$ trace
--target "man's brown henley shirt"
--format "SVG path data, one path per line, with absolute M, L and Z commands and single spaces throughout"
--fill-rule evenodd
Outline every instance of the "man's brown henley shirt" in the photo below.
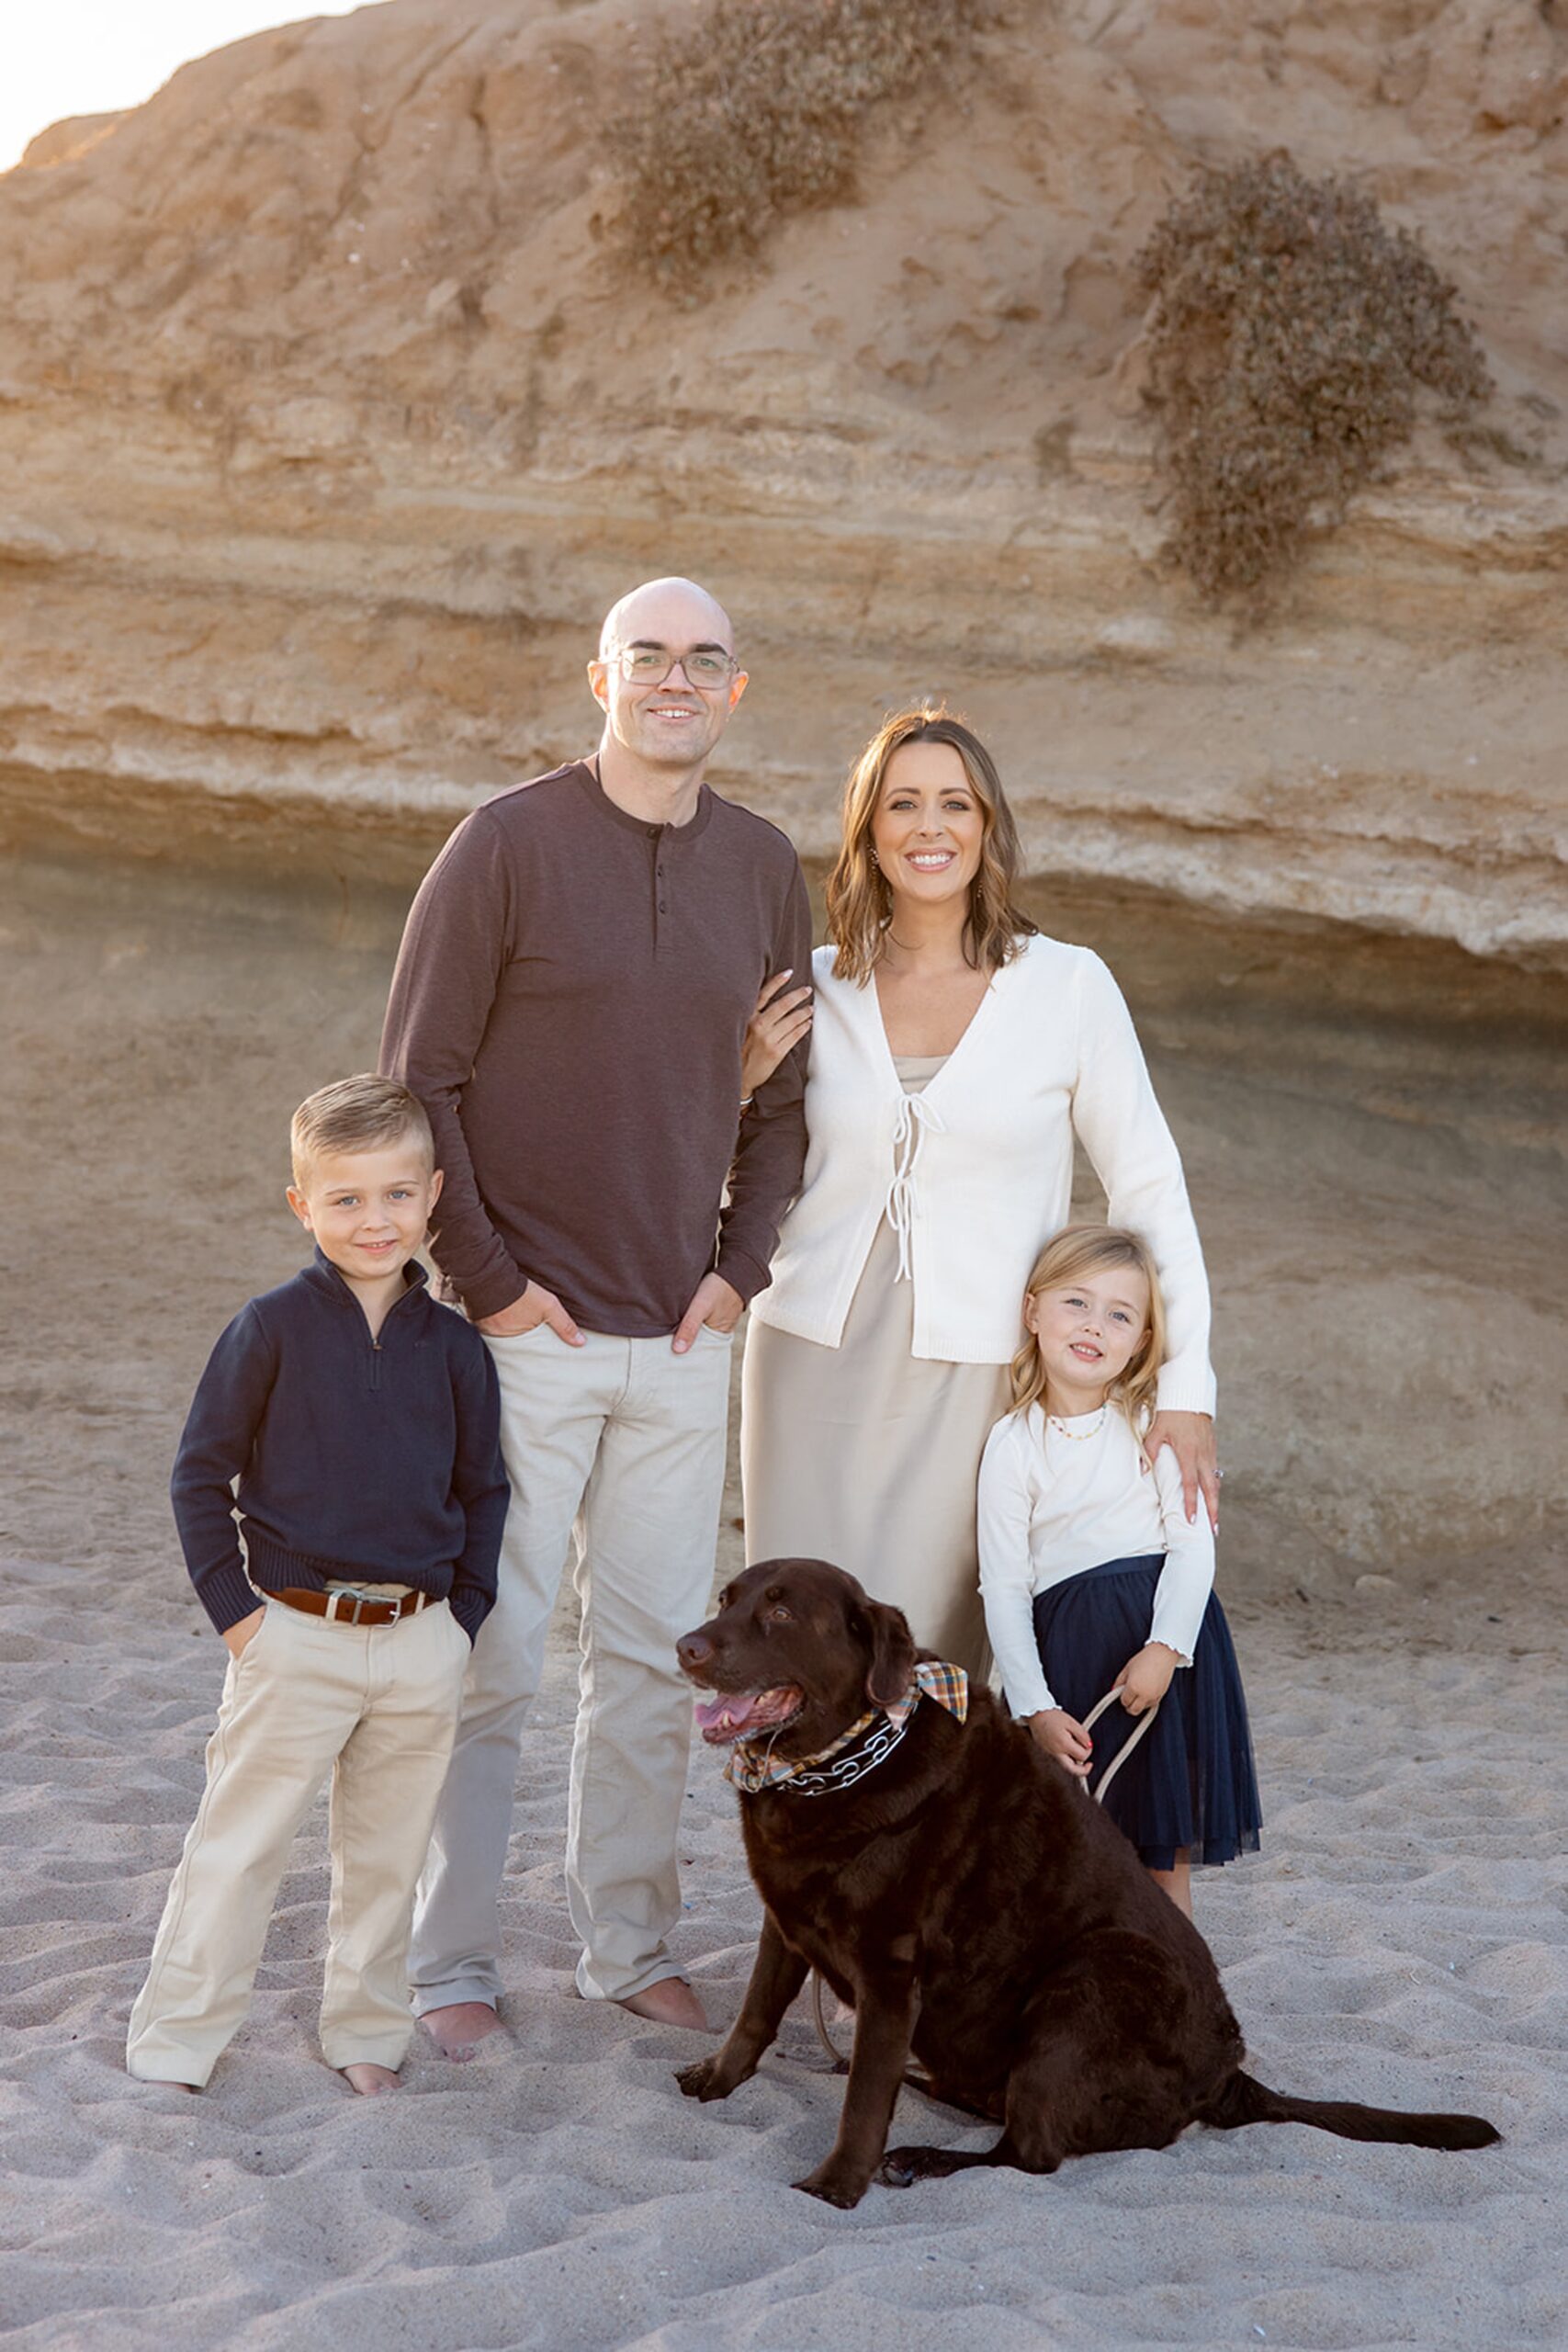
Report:
M 682 827 L 654 824 L 623 810 L 603 792 L 593 766 L 581 761 L 497 796 L 460 824 L 428 873 L 410 912 L 390 993 L 380 1061 L 427 1105 L 445 1184 L 436 1215 L 433 1252 L 449 1288 L 476 1317 L 509 1307 L 531 1277 L 556 1294 L 585 1330 L 654 1337 L 674 1329 L 705 1273 L 715 1268 L 747 1300 L 765 1285 L 781 1216 L 798 1188 L 804 1160 L 803 1046 L 785 1059 L 742 1120 L 739 1104 L 744 1033 L 762 978 L 782 967 L 809 975 L 809 903 L 793 847 L 777 828 L 703 786 L 694 816 Z

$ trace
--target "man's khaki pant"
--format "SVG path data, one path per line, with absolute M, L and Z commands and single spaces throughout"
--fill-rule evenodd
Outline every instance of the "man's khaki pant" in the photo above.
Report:
M 413 1896 L 452 1745 L 470 1644 L 444 1601 L 385 1627 L 330 1623 L 273 1600 L 238 1661 L 231 1659 L 207 1761 L 207 1785 L 168 1895 L 146 1981 L 130 2014 L 126 2062 L 133 2076 L 202 2085 L 245 2016 L 276 1895 L 295 1833 L 330 1773 L 332 1890 L 321 2028 L 322 2053 L 334 2069 L 360 2061 L 398 2067 L 412 2033 L 406 1990 L 406 1954 Z
M 566 1860 L 570 1916 L 584 1948 L 576 1982 L 589 1998 L 625 1998 L 680 1971 L 663 1941 L 680 1909 L 675 1851 L 691 1739 L 692 1696 L 676 1666 L 675 1639 L 708 1615 L 723 1481 L 731 1347 L 729 1339 L 703 1329 L 686 1356 L 674 1356 L 668 1338 L 629 1339 L 591 1333 L 573 1350 L 545 1327 L 513 1338 L 486 1336 L 502 1389 L 502 1446 L 512 1487 L 495 1608 L 480 1631 L 469 1671 L 461 1724 L 420 1891 L 409 1965 L 418 2012 L 467 2000 L 495 2004 L 501 1990 L 498 1898 L 511 1833 L 521 1733 L 541 1675 L 548 1623 L 575 1532 L 575 1583 L 582 1606 L 579 1706 L 571 1763 Z

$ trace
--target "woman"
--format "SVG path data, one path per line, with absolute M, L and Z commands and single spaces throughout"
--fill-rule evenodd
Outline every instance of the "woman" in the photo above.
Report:
M 771 1283 L 752 1303 L 743 1374 L 742 1459 L 748 1559 L 818 1555 L 849 1569 L 874 1596 L 905 1609 L 919 1644 L 978 1673 L 986 1661 L 975 1533 L 976 1473 L 988 1430 L 1009 1404 L 1007 1365 L 1019 1342 L 1024 1285 L 1041 1246 L 1069 1216 L 1075 1136 L 1082 1141 L 1109 1194 L 1111 1222 L 1138 1230 L 1152 1250 L 1169 1305 L 1170 1348 L 1148 1442 L 1176 1446 L 1190 1509 L 1213 1498 L 1207 1283 L 1180 1166 L 1119 990 L 1096 955 L 1044 936 L 1014 903 L 1017 833 L 993 761 L 972 730 L 943 710 L 917 709 L 888 718 L 857 762 L 846 789 L 840 853 L 827 887 L 829 944 L 814 955 L 812 1006 L 770 983 L 749 1037 L 746 1086 L 759 1084 L 809 1018 L 808 1151 L 802 1189 L 783 1227 Z

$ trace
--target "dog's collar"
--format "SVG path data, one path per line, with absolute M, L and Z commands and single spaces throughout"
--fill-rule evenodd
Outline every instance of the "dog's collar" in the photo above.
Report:
M 818 1796 L 853 1785 L 885 1760 L 902 1741 L 920 1698 L 931 1696 L 963 1724 L 968 1709 L 968 1679 L 964 1670 L 942 1660 L 919 1662 L 903 1696 L 892 1704 L 871 1709 L 821 1751 L 803 1758 L 775 1758 L 772 1750 L 778 1730 L 765 1742 L 739 1741 L 725 1765 L 725 1777 L 744 1792 L 755 1793 L 768 1787 L 784 1786 L 794 1794 Z

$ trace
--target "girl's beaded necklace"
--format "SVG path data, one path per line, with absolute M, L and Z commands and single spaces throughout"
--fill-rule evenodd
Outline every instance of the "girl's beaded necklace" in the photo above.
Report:
M 1076 1430 L 1068 1428 L 1062 1418 L 1055 1414 L 1047 1415 L 1048 1426 L 1068 1442 L 1087 1442 L 1098 1434 L 1103 1426 L 1108 1409 L 1109 1399 L 1101 1404 L 1093 1420 L 1092 1426 L 1087 1429 Z

